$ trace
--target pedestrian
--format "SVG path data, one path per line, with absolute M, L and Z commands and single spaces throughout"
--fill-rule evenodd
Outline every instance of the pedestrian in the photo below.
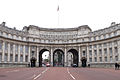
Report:
M 117 69 L 118 65 L 119 64 L 115 63 L 115 71 Z

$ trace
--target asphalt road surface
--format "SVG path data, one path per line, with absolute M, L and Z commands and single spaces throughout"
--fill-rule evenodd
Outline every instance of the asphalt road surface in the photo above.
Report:
M 60 67 L 42 67 L 40 68 L 0 68 L 0 80 L 120 80 L 120 70 L 109 69 L 99 68 L 76 68 Z

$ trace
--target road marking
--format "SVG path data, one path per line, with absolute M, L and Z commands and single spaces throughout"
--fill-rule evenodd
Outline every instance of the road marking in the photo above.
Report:
M 34 78 L 33 80 L 35 80 L 47 71 L 49 68 L 47 68 L 35 77 Z
M 76 80 L 74 76 L 70 73 L 68 67 L 67 70 L 68 74 L 72 77 L 72 79 Z
M 10 71 L 6 71 L 7 73 L 12 72 L 18 72 L 20 70 L 14 70 Z

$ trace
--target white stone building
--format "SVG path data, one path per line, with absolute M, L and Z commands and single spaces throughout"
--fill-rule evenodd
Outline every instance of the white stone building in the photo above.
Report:
M 62 52 L 63 56 L 64 64 L 61 65 L 66 66 L 70 66 L 71 62 L 73 64 L 77 64 L 78 67 L 85 66 L 90 63 L 92 67 L 112 67 L 115 62 L 120 62 L 120 24 L 117 24 L 113 22 L 109 27 L 95 31 L 93 31 L 86 25 L 81 26 L 74 28 L 42 28 L 37 26 L 31 25 L 27 27 L 23 27 L 23 30 L 20 31 L 15 29 L 10 28 L 5 25 L 5 23 L 4 21 L 1 25 L 0 23 L 0 67 L 9 67 L 9 66 L 13 67 L 17 66 L 21 67 L 26 66 L 30 63 L 33 66 L 41 66 L 42 64 L 42 53 L 45 51 L 49 51 L 50 55 L 50 62 L 51 66 L 54 66 L 54 54 L 59 51 Z M 72 53 L 72 59 L 70 63 L 70 59 L 69 54 Z

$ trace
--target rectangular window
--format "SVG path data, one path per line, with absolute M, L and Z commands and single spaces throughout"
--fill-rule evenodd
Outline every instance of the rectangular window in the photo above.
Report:
M 15 62 L 18 62 L 18 55 L 15 55 Z
M 94 60 L 95 58 L 95 62 L 97 62 L 97 58 L 95 56 Z
M 0 53 L 0 63 L 2 60 L 2 53 Z
M 107 49 L 105 47 L 104 52 L 104 54 L 107 54 Z
M 8 48 L 8 43 L 6 41 L 5 43 L 5 48 L 6 52 Z
M 92 50 L 89 50 L 89 55 L 92 56 Z
M 0 49 L 2 49 L 2 41 L 0 41 Z
M 25 53 L 28 53 L 28 46 L 25 46 Z
M 115 56 L 115 60 L 118 61 L 118 56 Z
M 107 62 L 107 57 L 105 57 L 105 62 Z
M 90 62 L 92 62 L 92 58 L 89 58 Z
M 115 54 L 119 52 L 118 51 L 117 47 L 113 48 L 115 49 Z
M 99 54 L 102 55 L 102 51 L 103 50 L 99 49 Z
M 18 45 L 16 43 L 16 46 L 15 51 L 17 55 L 18 53 Z
M 112 56 L 110 56 L 110 62 L 112 62 Z
M 94 50 L 94 53 L 97 57 L 97 50 Z
M 109 48 L 110 55 L 112 55 L 112 48 Z
M 23 45 L 21 45 L 20 48 L 20 53 L 23 53 Z
M 97 47 L 95 43 L 94 48 L 96 48 Z
M 10 54 L 10 62 L 14 61 L 13 60 L 13 54 Z
M 100 62 L 102 62 L 102 57 L 99 57 Z
M 20 62 L 23 62 L 23 55 L 21 55 L 20 58 Z
M 6 53 L 4 56 L 4 61 L 7 62 L 8 57 Z
M 13 44 L 10 44 L 10 51 L 12 54 L 13 50 Z
M 28 56 L 25 56 L 25 62 L 28 62 Z
M 92 47 L 92 45 L 89 45 L 90 50 Z

